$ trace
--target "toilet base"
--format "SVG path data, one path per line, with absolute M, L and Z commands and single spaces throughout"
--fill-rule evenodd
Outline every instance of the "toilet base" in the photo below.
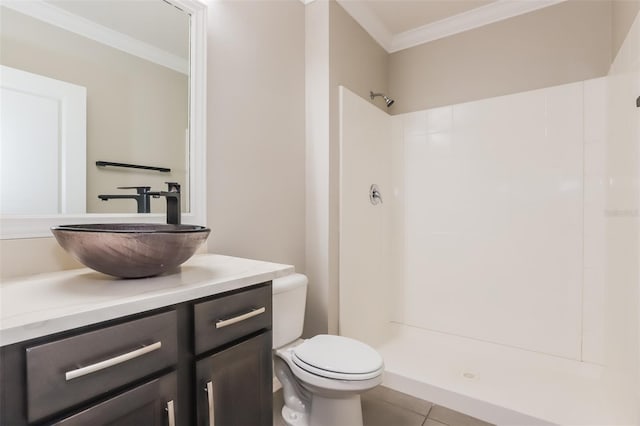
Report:
M 363 426 L 363 421 L 360 394 L 380 384 L 382 380 L 382 369 L 376 377 L 364 380 L 340 380 L 327 378 L 312 374 L 296 365 L 292 358 L 292 349 L 299 341 L 285 347 L 274 350 L 274 371 L 283 388 L 283 396 L 285 405 L 282 410 L 282 418 L 288 426 Z
M 311 403 L 311 412 L 309 418 L 309 426 L 334 426 L 338 425 L 349 426 L 363 426 L 363 422 L 360 395 L 359 394 L 344 398 L 328 398 L 317 395 L 313 395 Z
M 287 426 L 309 426 L 309 422 L 307 414 L 303 412 L 294 410 L 284 404 L 281 411 L 282 417 L 285 422 Z

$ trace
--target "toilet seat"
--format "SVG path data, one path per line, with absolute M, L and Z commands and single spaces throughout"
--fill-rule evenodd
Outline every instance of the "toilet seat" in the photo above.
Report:
M 325 378 L 350 381 L 368 380 L 380 376 L 383 368 L 383 361 L 379 353 L 369 346 L 359 341 L 342 336 L 328 335 L 318 335 L 293 348 L 291 359 L 298 367 L 312 374 Z

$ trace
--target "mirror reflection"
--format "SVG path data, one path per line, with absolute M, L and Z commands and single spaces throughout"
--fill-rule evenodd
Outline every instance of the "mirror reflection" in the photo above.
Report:
M 165 191 L 167 181 L 180 183 L 182 190 L 182 211 L 189 212 L 189 14 L 162 0 L 113 2 L 109 0 L 57 1 L 0 2 L 1 142 L 0 208 L 3 215 L 103 213 L 137 213 L 138 207 L 134 197 L 97 197 L 101 195 L 136 195 L 136 188 L 119 189 L 119 187 L 150 187 L 155 191 Z M 152 199 L 150 209 L 154 213 L 163 213 L 166 207 L 165 199 Z M 96 165 L 98 161 L 163 169 L 154 169 Z

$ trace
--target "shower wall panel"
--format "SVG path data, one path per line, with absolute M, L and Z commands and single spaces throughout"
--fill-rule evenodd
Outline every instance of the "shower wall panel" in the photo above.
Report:
M 391 281 L 392 253 L 390 242 L 390 216 L 393 205 L 393 193 L 391 187 L 391 151 L 391 119 L 389 115 L 345 88 L 340 86 L 340 257 L 339 334 L 356 338 L 373 345 L 381 344 L 386 338 L 384 331 L 389 321 L 389 314 L 394 292 L 401 286 L 401 282 Z M 377 185 L 382 198 L 382 203 L 372 204 L 369 195 L 372 183 Z
M 597 364 L 604 364 L 607 306 L 606 267 L 606 112 L 607 78 L 577 83 L 391 117 L 344 88 L 341 101 L 340 286 L 340 333 L 375 345 L 392 337 L 385 326 L 389 321 L 455 335 Z M 373 182 L 380 185 L 385 204 L 372 207 L 366 193 Z
M 607 321 L 605 327 L 606 345 L 605 360 L 608 365 L 615 366 L 621 376 L 635 378 L 635 406 L 640 409 L 640 328 L 639 324 L 640 290 L 640 109 L 635 105 L 640 94 L 640 16 L 638 14 L 611 67 L 608 79 L 608 122 L 606 207 L 605 211 L 607 267 L 606 271 L 607 291 L 605 308 Z
M 584 229 L 585 153 L 584 82 L 396 116 L 392 120 L 400 120 L 402 130 L 395 141 L 404 151 L 403 160 L 394 162 L 405 173 L 394 173 L 402 228 L 393 231 L 404 239 L 404 259 L 400 269 L 404 275 L 404 289 L 394 319 L 409 325 L 574 359 L 582 359 L 585 236 Z M 600 330 L 594 330 L 591 337 L 596 359 Z M 602 153 L 589 149 L 589 161 L 602 162 Z M 595 281 L 590 288 L 590 298 L 594 298 L 602 284 Z M 590 90 L 590 98 L 598 98 L 597 90 Z

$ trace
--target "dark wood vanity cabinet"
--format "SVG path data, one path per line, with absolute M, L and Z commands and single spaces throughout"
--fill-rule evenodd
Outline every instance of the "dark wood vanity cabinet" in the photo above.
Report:
M 197 357 L 196 366 L 196 386 L 197 426 L 266 426 L 272 423 L 272 374 L 271 351 L 272 344 L 271 325 L 272 317 L 271 286 L 264 286 L 194 305 L 195 343 Z
M 95 404 L 84 410 L 52 423 L 57 426 L 81 426 L 107 424 L 111 426 L 133 426 L 137 425 L 156 426 L 175 425 L 177 416 L 177 388 L 176 373 L 172 372 L 117 395 L 102 402 Z
M 236 425 L 267 426 L 272 424 L 271 349 L 271 331 L 258 335 L 198 361 L 196 365 L 197 399 L 197 426 L 229 426 Z
M 144 425 L 191 426 L 195 424 L 223 426 L 258 426 L 271 424 L 272 413 L 271 320 L 271 283 L 262 284 L 137 315 L 12 345 L 0 348 L 0 426 L 43 425 Z
M 109 391 L 121 388 L 128 384 L 174 366 L 177 362 L 177 321 L 175 309 L 170 311 L 151 315 L 92 331 L 40 344 L 27 346 L 25 351 L 26 361 L 26 392 L 28 421 L 36 422 Z

